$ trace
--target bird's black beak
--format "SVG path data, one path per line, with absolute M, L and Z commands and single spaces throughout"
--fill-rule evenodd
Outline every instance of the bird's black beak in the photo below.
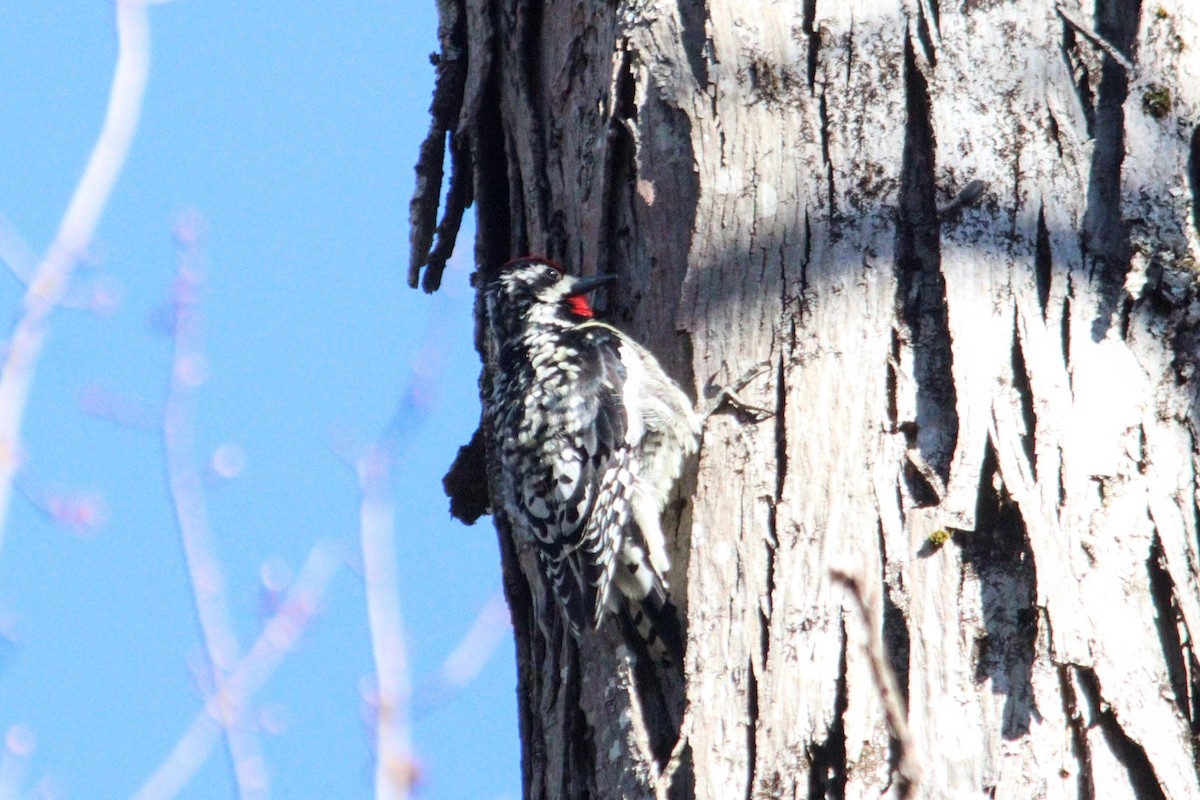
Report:
M 617 280 L 617 276 L 613 274 L 607 274 L 581 278 L 577 278 L 570 291 L 568 292 L 568 296 L 577 296 L 592 292 L 604 285 Z

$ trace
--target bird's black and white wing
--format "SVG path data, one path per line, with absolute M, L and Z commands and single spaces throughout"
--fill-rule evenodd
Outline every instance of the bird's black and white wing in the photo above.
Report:
M 540 465 L 524 472 L 520 488 L 521 503 L 539 546 L 539 560 L 574 629 L 597 626 L 602 618 L 613 581 L 624 529 L 629 524 L 631 500 L 637 481 L 637 464 L 629 438 L 631 423 L 623 395 L 629 375 L 620 357 L 621 339 L 612 329 L 597 325 L 578 329 L 579 345 L 571 356 L 572 390 L 553 401 L 560 406 L 543 410 L 550 424 Z

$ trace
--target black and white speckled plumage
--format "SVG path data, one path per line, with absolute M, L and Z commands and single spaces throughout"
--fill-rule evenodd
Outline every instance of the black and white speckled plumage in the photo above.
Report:
M 623 596 L 659 612 L 667 602 L 665 576 L 669 563 L 659 519 L 685 459 L 697 446 L 700 422 L 685 394 L 664 372 L 651 354 L 617 329 L 591 319 L 590 309 L 579 293 L 594 283 L 568 276 L 548 261 L 527 258 L 507 265 L 485 290 L 495 369 L 489 412 L 504 476 L 500 490 L 506 511 L 532 535 L 543 572 L 574 631 L 599 626 L 607 613 L 619 607 L 614 585 Z

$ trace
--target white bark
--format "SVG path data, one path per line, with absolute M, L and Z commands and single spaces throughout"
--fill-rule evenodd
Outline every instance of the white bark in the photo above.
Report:
M 677 538 L 673 588 L 687 616 L 685 748 L 673 784 L 661 775 L 663 716 L 643 705 L 616 630 L 576 644 L 565 635 L 527 554 L 517 553 L 498 519 L 518 640 L 527 797 L 804 797 L 1169 798 L 1200 797 L 1195 738 L 1200 729 L 1200 680 L 1191 631 L 1200 629 L 1196 390 L 1200 313 L 1196 282 L 1200 144 L 1200 10 L 1189 0 L 1142 3 L 1032 0 L 848 0 L 637 2 L 467 0 L 465 13 L 469 60 L 460 132 L 472 152 L 483 270 L 526 251 L 561 257 L 573 271 L 621 274 L 607 314 L 648 343 L 674 375 L 704 393 L 766 360 L 773 368 L 741 394 L 778 412 L 757 425 L 733 414 L 711 417 Z M 900 680 L 923 779 L 912 788 L 896 776 L 897 753 L 866 647 L 879 642 Z M 869 630 L 831 569 L 861 580 L 883 630 Z M 973 179 L 987 184 L 979 203 L 949 203 Z

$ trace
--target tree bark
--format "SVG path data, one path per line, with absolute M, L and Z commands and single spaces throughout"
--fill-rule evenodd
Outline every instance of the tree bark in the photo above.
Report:
M 496 517 L 518 647 L 524 783 L 527 798 L 792 798 L 796 797 L 1199 798 L 1200 671 L 1191 630 L 1200 631 L 1197 400 L 1200 227 L 1200 11 L 1191 0 L 960 0 L 795 0 L 751 5 L 741 0 L 443 0 L 443 39 L 466 64 L 453 142 L 473 186 L 449 194 L 477 202 L 477 263 L 484 272 L 519 254 L 559 257 L 573 273 L 618 273 L 605 315 L 642 340 L 700 400 L 761 362 L 772 368 L 742 391 L 744 400 L 775 410 L 766 422 L 728 413 L 711 416 L 675 531 L 672 589 L 688 625 L 682 739 L 673 756 L 615 628 L 574 641 L 502 515 Z M 462 517 L 483 512 L 489 432 L 484 430 L 450 475 Z M 883 652 L 907 702 L 908 740 L 886 716 L 871 652 Z M 863 615 L 835 569 L 854 577 L 871 614 Z M 899 768 L 902 757 L 920 765 L 920 777 Z

